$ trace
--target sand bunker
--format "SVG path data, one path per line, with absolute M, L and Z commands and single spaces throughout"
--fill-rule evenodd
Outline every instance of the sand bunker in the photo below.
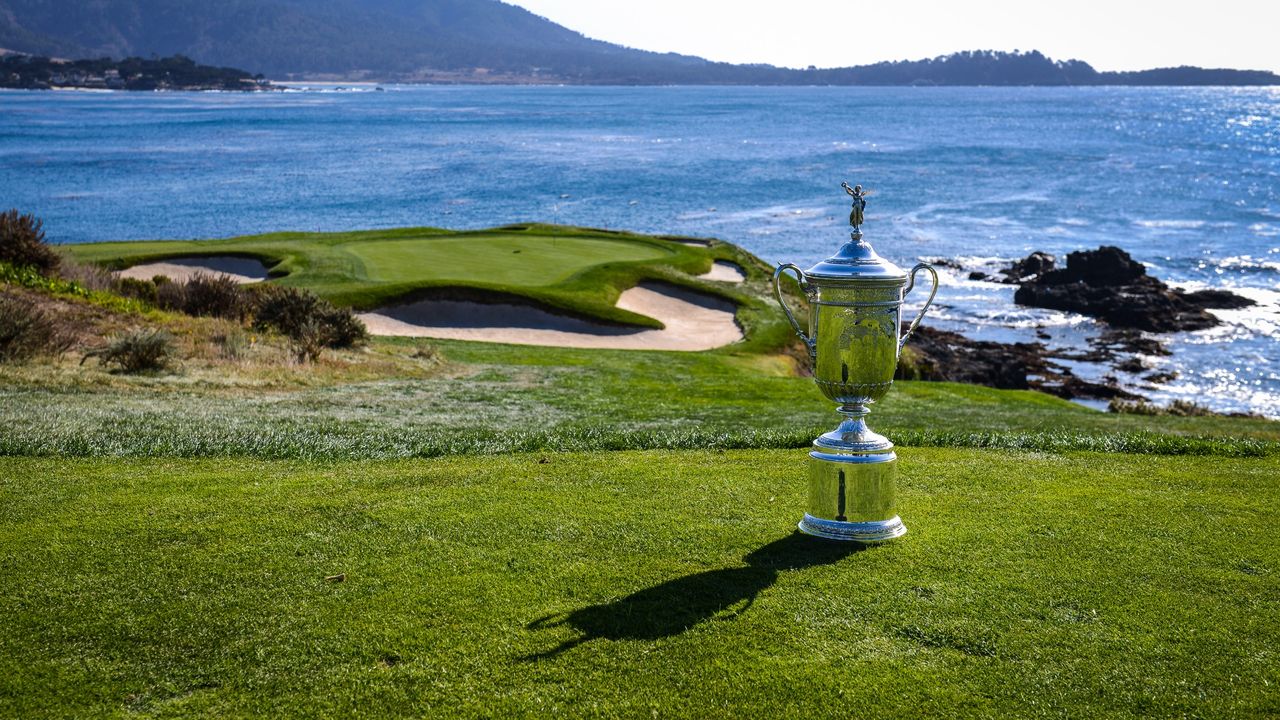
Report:
M 618 307 L 659 320 L 667 327 L 661 330 L 616 327 L 558 315 L 530 306 L 510 304 L 490 304 L 445 300 L 427 300 L 358 315 L 372 334 L 495 342 L 514 344 L 590 348 L 695 351 L 712 349 L 739 341 L 744 337 L 734 318 L 735 306 L 729 301 L 665 284 L 643 283 L 622 293 L 617 303 Z
M 745 281 L 746 277 L 744 270 L 736 264 L 731 262 L 716 260 L 709 272 L 697 276 L 698 279 L 734 283 L 741 283 Z
M 261 262 L 255 259 L 231 256 L 215 256 L 211 257 L 193 257 L 171 258 L 161 262 L 140 264 L 118 272 L 119 277 L 147 280 L 161 274 L 177 282 L 183 282 L 199 272 L 211 275 L 228 277 L 239 283 L 258 282 L 267 279 L 267 267 Z

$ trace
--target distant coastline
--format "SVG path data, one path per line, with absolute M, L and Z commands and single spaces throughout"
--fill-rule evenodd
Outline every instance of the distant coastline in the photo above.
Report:
M 621 73 L 557 74 L 540 69 L 530 72 L 484 68 L 426 69 L 382 79 L 408 83 L 458 84 L 601 85 L 639 86 L 660 85 L 692 86 L 696 85 L 924 87 L 1014 87 L 1113 86 L 1136 87 L 1280 86 L 1280 74 L 1261 70 L 1220 69 L 1184 66 L 1133 71 L 1099 71 L 1081 60 L 1056 61 L 1037 51 L 1005 52 L 980 50 L 959 52 L 934 58 L 885 62 L 850 67 L 794 69 L 763 65 L 734 65 L 704 61 L 700 68 L 684 67 L 667 76 L 625 72 Z M 343 80 L 339 75 L 327 79 Z
M 1038 52 L 965 51 L 928 59 L 888 62 L 853 67 L 793 69 L 762 65 L 734 65 L 700 60 L 668 68 L 577 65 L 571 72 L 553 67 L 423 67 L 413 70 L 358 70 L 331 72 L 270 70 L 274 83 L 260 74 L 234 68 L 202 65 L 181 54 L 166 58 L 85 59 L 71 60 L 0 50 L 0 88 L 25 89 L 265 91 L 283 89 L 282 84 L 373 85 L 377 84 L 643 86 L 761 86 L 800 87 L 847 86 L 880 87 L 1213 87 L 1280 87 L 1280 74 L 1259 70 L 1215 69 L 1190 66 L 1133 71 L 1099 71 L 1080 60 L 1056 61 Z
M 0 88 L 9 89 L 50 90 L 66 89 L 108 91 L 114 90 L 135 91 L 226 91 L 249 92 L 276 90 L 280 89 L 264 78 L 239 69 L 201 65 L 181 55 L 166 58 L 148 59 L 133 57 L 117 61 L 109 58 L 77 60 L 65 60 L 18 54 L 0 56 Z

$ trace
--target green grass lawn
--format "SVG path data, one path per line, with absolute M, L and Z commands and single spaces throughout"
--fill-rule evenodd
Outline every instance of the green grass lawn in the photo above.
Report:
M 1280 457 L 1241 459 L 911 448 L 901 451 L 900 510 L 911 532 L 899 542 L 869 549 L 821 543 L 791 535 L 804 503 L 803 452 L 795 450 L 540 454 L 350 463 L 225 460 L 0 459 L 0 553 L 6 588 L 0 595 L 0 714 L 7 717 L 168 716 L 753 717 L 1268 717 L 1280 712 L 1280 490 Z
M 303 385 L 262 386 L 259 378 L 189 369 L 154 377 L 115 376 L 76 367 L 69 376 L 50 377 L 40 370 L 0 369 L 0 455 L 125 456 L 250 456 L 264 458 L 381 458 L 520 451 L 723 447 L 802 447 L 837 423 L 838 417 L 810 379 L 794 376 L 786 359 L 742 351 L 702 353 L 607 351 L 431 341 L 447 361 L 409 377 L 386 376 L 358 382 L 316 383 L 306 370 L 295 371 Z M 1107 449 L 1138 452 L 1255 454 L 1280 450 L 1280 422 L 1256 419 L 1209 417 L 1153 417 L 1104 413 L 1036 392 L 1000 390 L 952 383 L 900 382 L 871 415 L 871 425 L 901 444 L 976 446 L 1042 449 Z M 407 367 L 417 367 L 412 357 L 420 342 L 380 339 L 371 352 L 350 355 L 352 363 L 368 357 L 396 357 Z
M 218 240 L 117 242 L 65 246 L 61 250 L 77 260 L 117 268 L 178 257 L 234 255 L 258 258 L 270 269 L 276 283 L 306 288 L 338 304 L 369 309 L 434 293 L 473 297 L 476 292 L 524 300 L 585 318 L 648 327 L 661 327 L 658 321 L 615 307 L 618 294 L 644 280 L 666 281 L 729 299 L 740 305 L 739 319 L 756 345 L 774 347 L 787 340 L 786 324 L 768 304 L 767 282 L 771 268 L 734 245 L 710 240 L 706 246 L 686 244 L 678 238 L 549 225 L 524 225 L 476 231 L 452 231 L 434 228 L 411 228 L 337 233 L 278 233 Z M 697 280 L 694 276 L 709 271 L 716 259 L 734 262 L 745 270 L 749 281 L 741 287 Z
M 97 244 L 67 248 L 78 259 L 116 266 L 177 256 L 238 254 L 265 258 L 277 282 L 307 287 L 337 302 L 365 308 L 438 290 L 504 293 L 601 320 L 646 323 L 612 306 L 619 292 L 641 280 L 668 281 L 734 299 L 747 341 L 707 353 L 605 351 L 379 338 L 365 351 L 330 353 L 317 366 L 279 367 L 248 357 L 232 362 L 194 353 L 171 372 L 131 377 L 65 361 L 0 367 L 0 620 L 0 717 L 144 716 L 425 717 L 1277 717 L 1280 700 L 1280 422 L 1249 418 L 1140 416 L 1103 413 L 1035 392 L 901 381 L 871 415 L 871 425 L 900 445 L 899 509 L 911 534 L 880 548 L 827 544 L 793 534 L 806 499 L 805 445 L 837 422 L 832 406 L 783 354 L 791 332 L 768 297 L 768 267 L 727 243 L 694 248 L 670 239 L 536 225 L 463 233 L 425 229 L 326 234 L 287 233 L 217 241 Z M 717 258 L 735 261 L 749 274 L 740 287 L 696 280 Z

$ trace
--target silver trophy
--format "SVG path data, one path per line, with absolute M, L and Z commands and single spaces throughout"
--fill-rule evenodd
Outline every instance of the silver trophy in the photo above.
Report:
M 804 533 L 829 539 L 873 543 L 891 540 L 907 532 L 896 510 L 896 455 L 891 442 L 867 427 L 868 406 L 884 397 L 891 387 L 900 352 L 932 303 L 937 291 L 938 273 L 929 263 L 919 263 L 908 273 L 877 255 L 860 231 L 868 193 L 845 183 L 841 185 L 853 199 L 851 239 L 833 256 L 804 271 L 791 263 L 780 265 L 774 273 L 774 292 L 793 328 L 807 346 L 813 363 L 814 380 L 824 395 L 838 404 L 838 412 L 845 417 L 838 427 L 816 439 L 809 455 L 809 507 L 798 528 Z M 929 297 L 904 334 L 900 335 L 903 299 L 914 289 L 916 275 L 922 270 L 930 272 L 933 283 Z M 793 272 L 810 304 L 808 333 L 802 329 L 784 300 L 780 280 L 787 271 Z

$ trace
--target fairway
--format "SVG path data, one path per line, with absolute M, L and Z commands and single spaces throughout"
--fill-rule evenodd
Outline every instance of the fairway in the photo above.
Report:
M 0 458 L 0 538 L 8 585 L 0 600 L 0 714 L 13 717 L 116 714 L 293 717 L 492 716 L 620 716 L 785 717 L 918 715 L 1051 717 L 1262 716 L 1276 713 L 1280 524 L 1277 458 L 1230 459 L 902 448 L 900 509 L 911 533 L 899 542 L 868 549 L 819 543 L 791 534 L 804 503 L 804 452 L 796 450 L 536 454 L 362 463 Z

